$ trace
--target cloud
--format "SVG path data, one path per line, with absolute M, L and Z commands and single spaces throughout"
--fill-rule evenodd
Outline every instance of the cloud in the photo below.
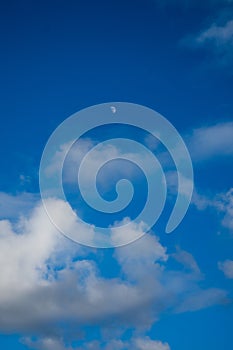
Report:
M 134 340 L 135 345 L 134 349 L 139 350 L 170 350 L 170 346 L 166 343 L 162 343 L 162 342 L 149 339 L 149 337 L 143 339 L 142 338 L 138 338 Z
M 223 272 L 226 278 L 233 279 L 233 260 L 226 260 L 223 262 L 219 262 L 218 265 L 219 269 Z
M 21 342 L 27 346 L 31 349 L 40 350 L 72 350 L 72 348 L 70 347 L 66 347 L 62 339 L 58 339 L 49 337 L 42 338 L 35 340 L 30 339 L 32 338 L 26 337 L 21 339 Z
M 172 312 L 194 310 L 210 306 L 216 303 L 222 303 L 226 295 L 225 291 L 209 289 L 202 289 L 199 284 L 202 278 L 194 259 L 188 252 L 180 251 L 175 257 L 188 267 L 187 271 L 172 270 L 167 267 L 168 255 L 166 249 L 153 234 L 148 234 L 131 244 L 114 250 L 112 259 L 118 266 L 118 272 L 110 277 L 104 277 L 101 273 L 98 264 L 102 251 L 81 247 L 62 236 L 51 223 L 42 205 L 39 202 L 27 217 L 21 217 L 18 221 L 0 220 L 0 263 L 1 267 L 0 286 L 0 332 L 19 333 L 29 337 L 24 340 L 31 347 L 48 350 L 53 347 L 61 350 L 71 347 L 72 340 L 81 339 L 81 332 L 85 332 L 85 327 L 99 327 L 103 333 L 113 327 L 121 333 L 126 329 L 136 329 L 141 332 L 146 332 L 164 311 L 168 310 Z M 148 349 L 153 348 L 168 349 L 167 345 L 147 339 L 139 341 L 129 340 L 135 349 Z M 59 200 L 50 200 L 50 204 L 60 221 L 69 221 L 65 203 Z M 105 349 L 119 349 L 120 343 L 111 344 Z M 131 230 L 142 230 L 138 225 L 131 226 Z M 38 338 L 35 344 L 33 340 L 33 335 Z
M 222 65 L 231 65 L 233 57 L 233 24 L 232 15 L 231 17 L 228 15 L 232 14 L 232 7 L 231 5 L 232 1 L 226 1 L 222 3 L 223 7 L 218 9 L 218 15 L 213 22 L 203 29 L 196 35 L 188 35 L 180 42 L 191 49 L 201 49 L 207 52 L 212 55 L 213 62 Z M 210 60 L 208 56 L 208 64 L 210 64 Z M 214 12 L 213 11 L 213 15 L 216 16 Z
M 23 186 L 31 183 L 32 179 L 31 176 L 22 174 L 21 173 L 19 177 L 20 183 L 20 185 Z
M 233 122 L 226 122 L 194 129 L 191 135 L 187 138 L 187 142 L 189 150 L 194 161 L 202 161 L 211 158 L 219 156 L 233 156 L 233 144 L 232 140 L 233 130 Z
M 216 288 L 211 288 L 207 290 L 199 290 L 195 292 L 190 293 L 190 295 L 183 301 L 181 303 L 177 308 L 176 310 L 179 314 L 181 312 L 192 311 L 196 311 L 202 309 L 205 307 L 211 306 L 217 304 L 226 303 L 228 302 L 227 295 L 226 291 Z
M 30 213 L 31 210 L 39 199 L 39 195 L 32 193 L 24 192 L 26 193 L 19 193 L 15 195 L 9 194 L 4 192 L 0 192 L 0 219 L 14 219 L 20 216 L 21 215 L 25 215 L 26 213 Z
M 34 349 L 43 350 L 77 350 L 123 350 L 127 349 L 142 350 L 170 350 L 170 346 L 166 343 L 159 341 L 150 339 L 147 335 L 147 337 L 133 337 L 130 341 L 125 341 L 113 339 L 107 342 L 93 341 L 83 343 L 81 347 L 73 347 L 65 346 L 63 339 L 49 338 L 41 338 L 33 341 L 29 338 L 22 339 L 22 342 L 28 346 Z
M 130 220 L 130 218 L 126 217 L 124 219 L 120 221 L 116 221 L 112 227 L 111 228 L 111 239 L 113 246 L 121 246 L 127 244 L 127 243 L 135 241 L 143 236 L 148 231 L 148 227 L 143 221 L 138 224 Z M 114 228 L 114 232 L 113 230 L 112 228 Z
M 208 207 L 213 207 L 215 202 L 213 198 L 209 198 L 208 196 L 201 194 L 195 189 L 193 193 L 192 202 L 192 204 L 194 204 L 198 210 L 204 210 Z
M 17 226 L 13 226 L 10 221 L 4 220 L 0 221 L 0 264 L 5 267 L 1 271 L 0 286 L 0 328 L 4 331 L 16 330 L 20 331 L 42 333 L 48 328 L 52 334 L 56 326 L 57 320 L 66 320 L 75 326 L 79 325 L 100 324 L 110 317 L 120 324 L 128 323 L 133 325 L 146 321 L 146 311 L 141 314 L 144 304 L 148 303 L 147 297 L 142 298 L 142 290 L 144 285 L 139 284 L 135 286 L 119 278 L 105 279 L 100 276 L 95 260 L 82 259 L 82 248 L 63 237 L 50 222 L 42 206 L 41 205 L 35 208 L 29 219 L 21 219 Z M 164 250 L 157 241 L 152 239 L 148 242 L 148 237 L 144 246 L 155 250 L 153 257 L 159 259 Z M 60 220 L 68 220 L 64 207 L 60 205 L 60 201 L 54 201 L 50 204 L 55 207 Z M 148 298 L 152 297 L 151 292 Z M 158 298 L 163 297 L 158 294 Z M 75 258 L 74 262 L 71 257 Z
M 216 49 L 220 49 L 223 45 L 224 47 L 229 46 L 233 46 L 233 20 L 228 21 L 222 25 L 213 24 L 202 32 L 200 34 L 196 39 L 196 42 L 201 45 L 206 45 L 204 44 L 209 43 L 213 45 Z
M 177 261 L 181 263 L 184 267 L 201 277 L 201 272 L 199 267 L 193 256 L 188 252 L 180 249 L 180 247 L 177 247 L 177 252 L 172 255 Z
M 59 151 L 56 151 L 50 163 L 45 170 L 48 177 L 49 177 L 57 173 L 63 166 L 63 179 L 65 183 L 77 183 L 77 173 L 81 162 L 85 160 L 84 164 L 86 169 L 88 169 L 83 179 L 83 185 L 88 188 L 91 180 L 93 182 L 93 174 L 96 175 L 100 165 L 102 166 L 112 160 L 119 159 L 128 159 L 140 164 L 147 164 L 147 169 L 149 169 L 151 165 L 151 156 L 145 153 L 139 144 L 140 149 L 135 150 L 135 143 L 131 145 L 131 148 L 129 152 L 130 140 L 126 145 L 123 141 L 114 143 L 114 139 L 102 143 L 97 145 L 90 139 L 82 139 L 75 143 L 62 144 Z M 131 167 L 129 162 L 125 163 L 123 167 L 119 166 L 119 162 L 112 162 L 111 167 L 105 167 L 105 171 L 101 173 L 101 177 L 98 177 L 98 180 L 102 186 L 108 186 L 108 182 L 112 183 L 111 180 L 115 173 L 122 174 L 129 176 L 135 175 L 135 168 Z M 122 145 L 121 149 L 119 146 L 120 142 Z
M 218 213 L 222 215 L 221 223 L 223 227 L 224 227 L 233 232 L 233 188 L 231 188 L 225 193 L 220 193 L 212 197 L 205 196 L 195 192 L 193 198 L 193 203 L 197 208 L 199 210 L 204 210 L 209 207 L 215 209 Z
M 225 194 L 221 195 L 218 201 L 217 202 L 216 206 L 220 211 L 224 213 L 224 216 L 222 222 L 223 226 L 224 226 L 233 231 L 233 188 L 232 188 Z

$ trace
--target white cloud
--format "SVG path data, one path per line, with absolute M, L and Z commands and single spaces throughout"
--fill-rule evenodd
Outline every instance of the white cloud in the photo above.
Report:
M 199 267 L 196 261 L 192 255 L 188 252 L 180 249 L 180 247 L 177 247 L 177 252 L 172 255 L 177 261 L 181 263 L 184 267 L 201 277 L 201 272 Z
M 233 260 L 226 260 L 223 262 L 219 262 L 218 265 L 219 269 L 223 272 L 226 278 L 233 279 Z
M 198 161 L 218 156 L 226 156 L 233 155 L 233 144 L 232 140 L 233 130 L 233 122 L 227 122 L 218 124 L 194 129 L 192 135 L 188 138 L 187 143 L 193 160 Z
M 227 292 L 221 289 L 215 288 L 209 288 L 211 289 L 203 290 L 198 290 L 190 293 L 190 295 L 183 301 L 180 304 L 176 309 L 177 312 L 195 311 L 217 304 L 223 304 L 227 302 L 228 302 L 227 296 Z
M 0 192 L 0 219 L 14 219 L 20 216 L 30 212 L 31 210 L 35 205 L 35 204 L 39 199 L 39 195 L 32 193 L 27 193 L 27 192 L 14 195 L 3 192 Z
M 192 202 L 192 204 L 194 204 L 198 210 L 204 210 L 208 207 L 213 205 L 214 201 L 213 198 L 209 198 L 208 196 L 200 194 L 196 189 L 195 189 L 193 193 Z
M 182 183 L 182 188 L 180 185 L 179 188 L 179 193 L 184 196 L 188 197 L 193 187 L 193 181 L 179 173 L 179 175 L 177 171 L 170 170 L 166 172 L 166 179 L 167 181 L 169 194 L 174 195 L 178 192 L 178 174 L 180 178 L 180 182 Z
M 130 242 L 133 242 L 140 238 L 144 235 L 148 228 L 146 224 L 143 222 L 136 224 L 137 223 L 131 221 L 130 218 L 126 217 L 121 221 L 119 222 L 115 222 L 113 226 L 111 226 L 111 236 L 112 246 L 122 246 Z
M 27 345 L 31 348 L 41 350 L 84 350 L 82 349 L 89 350 L 124 350 L 128 349 L 141 350 L 170 350 L 170 346 L 166 343 L 159 341 L 150 339 L 147 335 L 147 337 L 133 337 L 129 340 L 125 341 L 113 339 L 107 342 L 96 341 L 96 340 L 83 343 L 81 347 L 73 347 L 65 346 L 63 339 L 51 338 L 47 337 L 38 339 L 33 341 L 29 338 L 22 339 L 22 342 Z
M 77 144 L 70 142 L 70 143 L 61 145 L 60 150 L 55 152 L 50 165 L 46 168 L 46 172 L 48 176 L 55 173 L 60 170 L 63 166 L 63 161 L 66 156 L 66 167 L 63 168 L 64 174 L 64 181 L 68 183 L 72 183 L 77 182 L 77 171 L 80 164 L 84 157 L 90 152 L 90 155 L 87 159 L 88 164 L 87 165 L 89 171 L 86 175 L 86 183 L 88 183 L 92 177 L 93 172 L 95 172 L 99 164 L 103 164 L 109 160 L 122 157 L 125 153 L 122 152 L 113 145 L 109 144 L 104 144 L 98 148 L 91 151 L 91 149 L 95 146 L 94 142 L 89 139 L 81 139 Z M 101 181 L 105 182 L 105 181 L 110 179 L 111 174 L 105 173 L 104 175 L 108 178 L 102 177 Z M 115 167 L 112 172 L 116 171 Z
M 225 227 L 232 232 L 233 232 L 233 188 L 230 189 L 230 190 L 225 193 L 221 193 L 212 197 L 204 196 L 206 195 L 201 195 L 196 192 L 194 194 L 193 199 L 193 203 L 197 208 L 199 210 L 204 210 L 208 207 L 215 209 L 218 213 L 220 213 L 222 217 L 221 222 L 222 226 Z
M 129 344 L 128 342 L 124 342 L 120 340 L 112 339 L 111 341 L 105 342 L 96 341 L 96 340 L 90 342 L 86 342 L 80 347 L 73 349 L 76 350 L 84 350 L 82 349 L 89 350 L 125 350 L 128 348 Z
M 222 224 L 233 232 L 233 188 L 231 188 L 226 194 L 222 194 L 219 199 L 216 203 L 217 208 L 224 213 L 224 218 L 223 216 Z
M 122 325 L 127 323 L 133 325 L 144 323 L 149 324 L 146 315 L 150 306 L 144 307 L 153 296 L 152 290 L 148 296 L 142 294 L 144 285 L 140 283 L 134 285 L 118 278 L 105 279 L 100 276 L 95 261 L 82 258 L 82 250 L 80 246 L 69 241 L 59 234 L 48 218 L 42 206 L 37 206 L 29 219 L 20 219 L 19 224 L 14 227 L 8 220 L 0 221 L 0 263 L 4 268 L 1 273 L 0 284 L 0 328 L 4 330 L 32 331 L 34 327 L 39 334 L 49 323 L 51 331 L 55 326 L 57 320 L 72 320 L 73 325 L 97 324 L 110 317 L 114 318 Z M 156 240 L 150 239 L 149 243 L 144 243 L 144 248 L 151 249 L 151 253 L 148 257 L 144 256 L 144 261 L 151 261 L 151 256 L 159 260 L 160 254 L 164 255 L 164 250 Z M 66 212 L 60 202 L 54 200 L 51 204 L 55 209 L 60 220 L 67 220 Z M 163 297 L 159 292 L 154 297 L 159 299 Z M 72 257 L 76 254 L 76 261 L 72 261 Z M 154 256 L 152 251 L 154 247 Z
M 0 285 L 0 331 L 5 332 L 15 332 L 40 337 L 33 348 L 48 350 L 52 347 L 63 350 L 65 345 L 61 342 L 61 338 L 72 340 L 86 326 L 100 327 L 103 331 L 108 329 L 109 322 L 121 333 L 124 329 L 135 328 L 143 332 L 151 327 L 163 311 L 180 309 L 184 311 L 202 308 L 221 302 L 225 297 L 225 291 L 215 291 L 211 289 L 203 290 L 199 287 L 200 277 L 199 271 L 194 259 L 187 253 L 182 252 L 179 259 L 189 267 L 188 271 L 174 271 L 167 269 L 166 264 L 169 257 L 165 249 L 155 236 L 148 234 L 130 245 L 115 249 L 113 258 L 120 268 L 117 274 L 107 278 L 102 275 L 98 267 L 99 251 L 82 247 L 63 237 L 51 223 L 42 205 L 38 204 L 27 218 L 21 217 L 17 223 L 6 220 L 0 220 L 0 264 L 1 268 Z M 68 213 L 62 201 L 50 200 L 59 221 L 66 221 Z M 146 339 L 138 344 L 144 344 L 146 350 L 151 344 L 162 350 L 162 343 Z M 120 349 L 121 343 L 115 343 L 105 349 Z M 190 294 L 195 291 L 194 303 L 190 301 Z M 130 228 L 136 231 L 141 229 L 138 225 Z M 27 338 L 26 342 L 29 344 L 31 338 Z M 132 347 L 137 349 L 136 344 Z
M 106 165 L 100 176 L 98 178 L 98 185 L 101 185 L 103 190 L 109 190 L 109 186 L 112 186 L 112 181 L 116 174 L 122 178 L 125 177 L 135 177 L 137 173 L 132 165 L 130 161 L 134 163 L 145 170 L 146 175 L 154 175 L 157 168 L 157 163 L 153 162 L 154 156 L 141 145 L 132 140 L 125 139 L 120 141 L 117 139 L 110 140 L 96 145 L 90 139 L 83 139 L 72 146 L 72 142 L 62 145 L 59 151 L 56 151 L 45 171 L 47 176 L 51 177 L 63 168 L 63 179 L 64 183 L 73 184 L 77 184 L 78 178 L 78 172 L 80 164 L 84 169 L 84 176 L 80 176 L 82 188 L 87 192 L 90 191 L 90 187 L 93 182 L 93 180 L 102 166 Z M 110 166 L 108 166 L 108 162 L 112 160 L 119 160 L 116 162 L 111 162 Z M 130 160 L 128 162 L 122 163 L 122 159 Z
M 121 266 L 123 271 L 129 280 L 136 280 L 145 279 L 146 275 L 149 280 L 151 276 L 159 275 L 163 270 L 159 264 L 158 266 L 158 262 L 167 262 L 168 256 L 166 253 L 166 249 L 161 245 L 156 237 L 147 234 L 133 243 L 116 249 L 114 255 Z M 157 262 L 157 264 L 154 263 Z
M 27 337 L 26 337 L 21 340 L 23 344 L 27 345 L 30 349 L 41 350 L 72 350 L 72 348 L 70 347 L 66 347 L 64 344 L 62 339 L 60 339 L 49 337 L 42 338 L 33 341 L 31 338 Z
M 170 346 L 166 343 L 162 343 L 161 341 L 152 340 L 148 337 L 144 338 L 139 338 L 135 339 L 134 344 L 135 345 L 134 349 L 139 350 L 170 350 Z

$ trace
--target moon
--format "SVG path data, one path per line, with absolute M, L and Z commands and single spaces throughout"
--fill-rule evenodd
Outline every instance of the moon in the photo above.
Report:
M 114 113 L 115 115 L 116 111 L 116 107 L 114 106 L 109 107 L 111 108 L 112 113 Z

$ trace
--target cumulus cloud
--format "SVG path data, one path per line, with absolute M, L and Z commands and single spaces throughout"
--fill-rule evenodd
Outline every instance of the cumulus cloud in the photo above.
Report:
M 112 259 L 118 264 L 119 271 L 111 277 L 104 277 L 98 267 L 99 251 L 82 247 L 72 242 L 61 235 L 50 221 L 42 205 L 39 203 L 27 217 L 21 217 L 18 222 L 7 220 L 0 220 L 0 263 L 1 267 L 0 288 L 0 332 L 19 332 L 27 337 L 23 340 L 31 347 L 48 350 L 52 348 L 61 349 L 70 349 L 72 340 L 77 338 L 81 332 L 85 332 L 85 327 L 100 327 L 103 332 L 114 326 L 120 333 L 126 329 L 135 328 L 141 332 L 148 330 L 164 310 L 182 311 L 195 310 L 219 303 L 226 297 L 226 292 L 220 290 L 202 289 L 199 284 L 202 278 L 199 273 L 199 269 L 194 259 L 189 253 L 181 251 L 174 257 L 188 267 L 187 271 L 174 271 L 166 267 L 169 256 L 165 248 L 153 234 L 148 234 L 131 244 L 114 250 Z M 147 339 L 142 341 L 130 339 L 131 344 L 136 349 L 169 349 L 167 345 Z M 67 220 L 66 206 L 60 200 L 50 199 L 50 203 L 60 221 Z M 120 349 L 121 343 L 105 344 L 106 349 Z M 136 231 L 142 229 L 137 225 L 130 228 Z M 89 349 L 99 349 L 89 344 Z M 36 343 L 31 336 L 38 336 Z
M 24 193 L 14 196 L 0 192 L 1 205 L 0 238 L 0 263 L 2 267 L 0 281 L 0 331 L 5 332 L 19 332 L 26 335 L 22 341 L 31 348 L 43 350 L 57 349 L 58 350 L 73 349 L 71 345 L 73 339 L 81 339 L 86 327 L 100 327 L 103 332 L 108 331 L 110 325 L 122 332 L 126 329 L 133 328 L 143 333 L 150 329 L 164 311 L 179 312 L 195 311 L 219 303 L 224 303 L 227 299 L 226 291 L 215 288 L 202 289 L 201 282 L 204 278 L 196 261 L 190 253 L 178 248 L 174 254 L 169 254 L 153 233 L 144 236 L 133 243 L 115 250 L 112 257 L 119 269 L 117 275 L 107 278 L 102 275 L 98 265 L 99 253 L 92 249 L 84 248 L 70 241 L 61 235 L 49 219 L 42 205 L 38 201 L 37 195 Z M 203 146 L 207 147 L 204 157 L 209 157 L 217 152 L 231 154 L 229 128 L 233 128 L 232 123 L 225 124 L 195 130 L 190 142 L 191 148 L 199 157 L 203 156 Z M 146 337 L 134 337 L 126 342 L 119 340 L 104 341 L 98 340 L 86 343 L 77 349 L 99 349 L 112 350 L 131 348 L 138 350 L 170 350 L 169 345 Z M 71 209 L 62 200 L 48 199 L 48 203 L 53 213 L 53 217 L 63 226 L 82 235 L 94 235 L 93 231 L 85 231 L 84 227 L 76 225 Z M 223 224 L 232 228 L 232 190 L 213 201 L 202 197 L 202 206 L 214 205 L 216 209 L 224 213 Z M 90 170 L 95 167 L 95 163 L 111 157 L 117 157 L 123 155 L 118 149 L 108 146 L 91 156 Z M 74 148 L 71 154 L 69 170 L 93 145 L 90 140 L 85 140 L 78 149 Z M 136 224 L 125 218 L 130 223 L 125 230 L 124 234 L 133 238 L 142 236 L 146 229 L 144 223 Z M 61 165 L 61 160 L 67 150 L 65 146 L 55 154 L 53 164 L 47 169 L 48 175 L 56 172 Z M 175 271 L 167 267 L 167 261 L 175 258 L 185 269 Z M 219 263 L 219 268 L 229 277 L 230 263 Z M 171 171 L 168 181 L 173 189 L 176 179 Z M 116 243 L 119 239 L 117 229 L 111 239 Z M 202 154 L 198 154 L 197 145 L 202 143 Z M 200 204 L 200 196 L 195 201 Z M 111 176 L 112 170 L 106 175 Z M 209 145 L 205 144 L 206 137 Z
M 220 262 L 219 261 L 218 266 L 221 271 L 223 271 L 224 274 L 226 278 L 233 279 L 233 260 L 226 260 L 222 262 Z
M 143 236 L 148 230 L 148 226 L 143 222 L 141 222 L 138 224 L 130 220 L 130 218 L 126 217 L 124 219 L 119 222 L 117 220 L 112 227 L 111 225 L 111 239 L 113 246 L 121 246 L 127 244 L 127 243 L 135 241 Z

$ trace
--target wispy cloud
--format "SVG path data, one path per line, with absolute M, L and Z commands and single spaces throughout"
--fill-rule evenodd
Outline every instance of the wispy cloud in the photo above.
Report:
M 206 126 L 204 126 L 193 130 L 191 135 L 187 139 L 187 143 L 193 160 L 196 161 L 205 160 L 214 157 L 215 159 L 219 156 L 228 156 L 233 155 L 233 143 L 232 139 L 233 131 L 233 122 L 227 122 Z
M 226 260 L 222 262 L 220 262 L 219 261 L 218 266 L 221 271 L 223 271 L 224 274 L 226 278 L 233 279 L 233 260 Z
M 0 192 L 0 219 L 14 219 L 18 217 L 23 214 L 29 213 L 39 199 L 39 195 L 37 194 L 25 192 L 16 194 L 15 195 L 3 192 Z
M 194 205 L 196 205 L 197 209 L 200 210 L 204 210 L 209 207 L 215 209 L 220 215 L 221 213 L 221 223 L 223 227 L 225 227 L 231 231 L 229 232 L 233 232 L 233 188 L 230 189 L 230 190 L 225 193 L 220 193 L 212 197 L 204 195 L 201 195 L 196 192 L 194 193 L 192 201 Z
M 201 272 L 199 267 L 193 256 L 188 252 L 181 249 L 179 248 L 181 247 L 177 247 L 177 252 L 172 255 L 172 256 L 186 268 L 194 273 L 196 273 L 201 279 Z
M 229 229 L 233 232 L 233 188 L 232 188 L 225 194 L 220 195 L 218 200 L 216 202 L 216 208 L 223 213 L 224 213 L 224 216 L 222 222 L 223 226 L 228 228 Z
M 203 308 L 203 306 L 210 306 L 220 302 L 225 303 L 227 302 L 226 293 L 226 292 L 220 289 L 215 288 L 211 288 L 213 289 L 204 290 L 196 292 L 190 293 L 189 297 L 184 300 L 177 308 L 177 312 L 194 311 L 199 310 Z
M 207 43 L 211 43 L 213 45 L 218 48 L 221 46 L 229 45 L 233 45 L 233 20 L 228 20 L 225 24 L 221 25 L 213 24 L 202 32 L 200 34 L 196 39 L 196 42 L 201 45 L 203 45 Z
M 212 55 L 213 62 L 217 63 L 221 65 L 232 65 L 233 53 L 233 24 L 232 15 L 229 19 L 229 14 L 232 13 L 232 8 L 230 8 L 224 12 L 220 12 L 220 15 L 210 24 L 204 28 L 198 33 L 189 35 L 184 38 L 182 42 L 185 46 L 196 49 L 202 49 L 208 52 Z M 227 13 L 227 16 L 224 14 Z
M 80 347 L 79 346 L 75 347 L 70 347 L 65 345 L 63 339 L 52 338 L 46 337 L 48 338 L 40 338 L 34 341 L 29 338 L 22 339 L 22 342 L 27 345 L 31 348 L 41 350 L 84 350 L 82 349 L 89 350 L 123 350 L 127 349 L 142 350 L 170 350 L 170 346 L 166 343 L 159 341 L 150 339 L 147 335 L 147 337 L 134 337 L 129 341 L 125 341 L 114 339 L 105 342 L 95 341 L 97 340 L 86 342 Z

